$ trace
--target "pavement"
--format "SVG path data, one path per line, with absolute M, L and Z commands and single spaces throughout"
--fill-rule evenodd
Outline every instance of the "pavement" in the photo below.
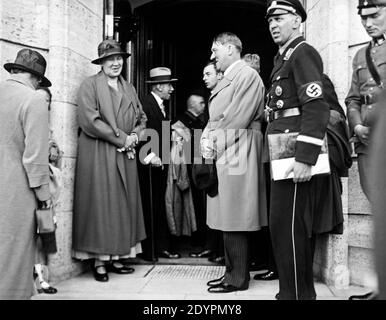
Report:
M 32 300 L 275 300 L 275 296 L 279 289 L 278 280 L 268 281 L 259 281 L 253 280 L 253 275 L 260 272 L 251 272 L 251 278 L 249 290 L 218 294 L 208 293 L 206 281 L 222 276 L 225 267 L 216 265 L 164 264 L 134 264 L 135 272 L 128 275 L 109 273 L 109 282 L 95 282 L 91 270 L 68 280 L 51 284 L 59 290 L 56 294 L 39 294 L 34 296 Z M 337 289 L 317 281 L 315 285 L 318 300 L 346 300 L 351 294 L 363 294 L 371 290 L 367 288 L 354 286 L 343 289 Z

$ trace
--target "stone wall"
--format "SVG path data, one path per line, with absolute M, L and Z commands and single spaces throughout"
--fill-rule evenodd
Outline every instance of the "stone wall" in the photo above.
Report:
M 51 108 L 50 123 L 54 138 L 63 152 L 62 167 L 62 177 L 64 185 L 56 210 L 59 222 L 57 234 L 58 253 L 49 256 L 49 266 L 53 282 L 67 278 L 82 271 L 83 266 L 73 261 L 71 256 L 72 213 L 74 179 L 77 145 L 76 98 L 76 91 L 82 80 L 86 77 L 97 72 L 98 68 L 89 62 L 97 56 L 97 46 L 103 39 L 103 1 L 99 0 L 1 0 L 0 5 L 0 58 L 1 64 L 14 61 L 17 51 L 26 46 L 39 51 L 46 57 L 48 64 L 46 74 L 53 84 L 51 89 L 53 96 Z M 0 75 L 1 81 L 7 77 L 7 72 L 1 67 Z

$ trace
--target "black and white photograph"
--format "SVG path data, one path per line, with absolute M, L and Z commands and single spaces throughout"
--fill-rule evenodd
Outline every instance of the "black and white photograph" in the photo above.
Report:
M 66 301 L 91 300 L 125 301 L 141 319 L 225 316 L 234 320 L 254 314 L 264 302 L 272 309 L 281 300 L 353 301 L 386 299 L 386 0 L 0 0 L 0 300 Z

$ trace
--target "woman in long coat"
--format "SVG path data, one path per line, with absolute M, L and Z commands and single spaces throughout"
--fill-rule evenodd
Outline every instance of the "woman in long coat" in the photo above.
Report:
M 48 116 L 48 105 L 44 92 L 36 91 L 39 78 L 43 80 L 42 84 L 46 86 L 52 85 L 44 76 L 46 63 L 44 58 L 36 51 L 28 49 L 21 49 L 18 54 L 15 63 L 8 63 L 4 65 L 5 69 L 11 73 L 11 78 L 0 84 L 0 95 L 1 99 L 0 110 L 0 300 L 7 299 L 28 299 L 34 294 L 33 279 L 33 271 L 36 249 L 36 232 L 35 211 L 39 199 L 41 207 L 50 206 L 48 152 L 48 139 L 49 135 Z
M 143 215 L 135 155 L 135 146 L 144 129 L 147 120 L 133 86 L 120 76 L 123 64 L 123 58 L 129 55 L 122 51 L 119 44 L 114 40 L 105 40 L 98 47 L 99 58 L 91 62 L 102 65 L 102 70 L 97 74 L 86 79 L 82 84 L 78 93 L 78 120 L 81 131 L 79 138 L 78 155 L 75 184 L 73 230 L 73 257 L 84 260 L 94 259 L 92 264 L 95 280 L 100 281 L 108 281 L 108 270 L 116 273 L 125 274 L 132 273 L 134 269 L 124 265 L 120 260 L 132 257 L 141 252 L 140 242 L 146 238 L 145 233 Z

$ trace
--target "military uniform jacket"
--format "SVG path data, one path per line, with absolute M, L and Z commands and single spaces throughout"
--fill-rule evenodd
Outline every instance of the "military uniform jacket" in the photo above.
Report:
M 299 132 L 296 145 L 295 157 L 296 161 L 312 165 L 316 163 L 325 134 L 329 117 L 329 106 L 325 101 L 323 95 L 322 74 L 323 76 L 323 62 L 318 52 L 311 46 L 306 43 L 303 37 L 295 38 L 281 55 L 278 53 L 275 58 L 273 71 L 270 78 L 271 86 L 267 94 L 267 107 L 270 113 L 298 107 L 301 114 L 296 116 L 280 117 L 268 123 L 267 134 L 290 132 Z
M 377 108 L 379 104 L 378 97 L 383 90 L 377 85 L 372 76 L 367 65 L 366 58 L 366 47 L 360 49 L 356 54 L 353 61 L 353 70 L 351 86 L 345 101 L 347 108 L 349 125 L 352 133 L 356 125 L 360 124 L 366 126 L 372 127 L 375 121 L 378 117 Z M 386 84 L 386 41 L 383 41 L 383 43 L 379 45 L 371 44 L 370 56 L 379 75 L 383 83 Z M 362 143 L 358 142 L 355 145 L 357 153 L 364 153 L 366 149 Z

